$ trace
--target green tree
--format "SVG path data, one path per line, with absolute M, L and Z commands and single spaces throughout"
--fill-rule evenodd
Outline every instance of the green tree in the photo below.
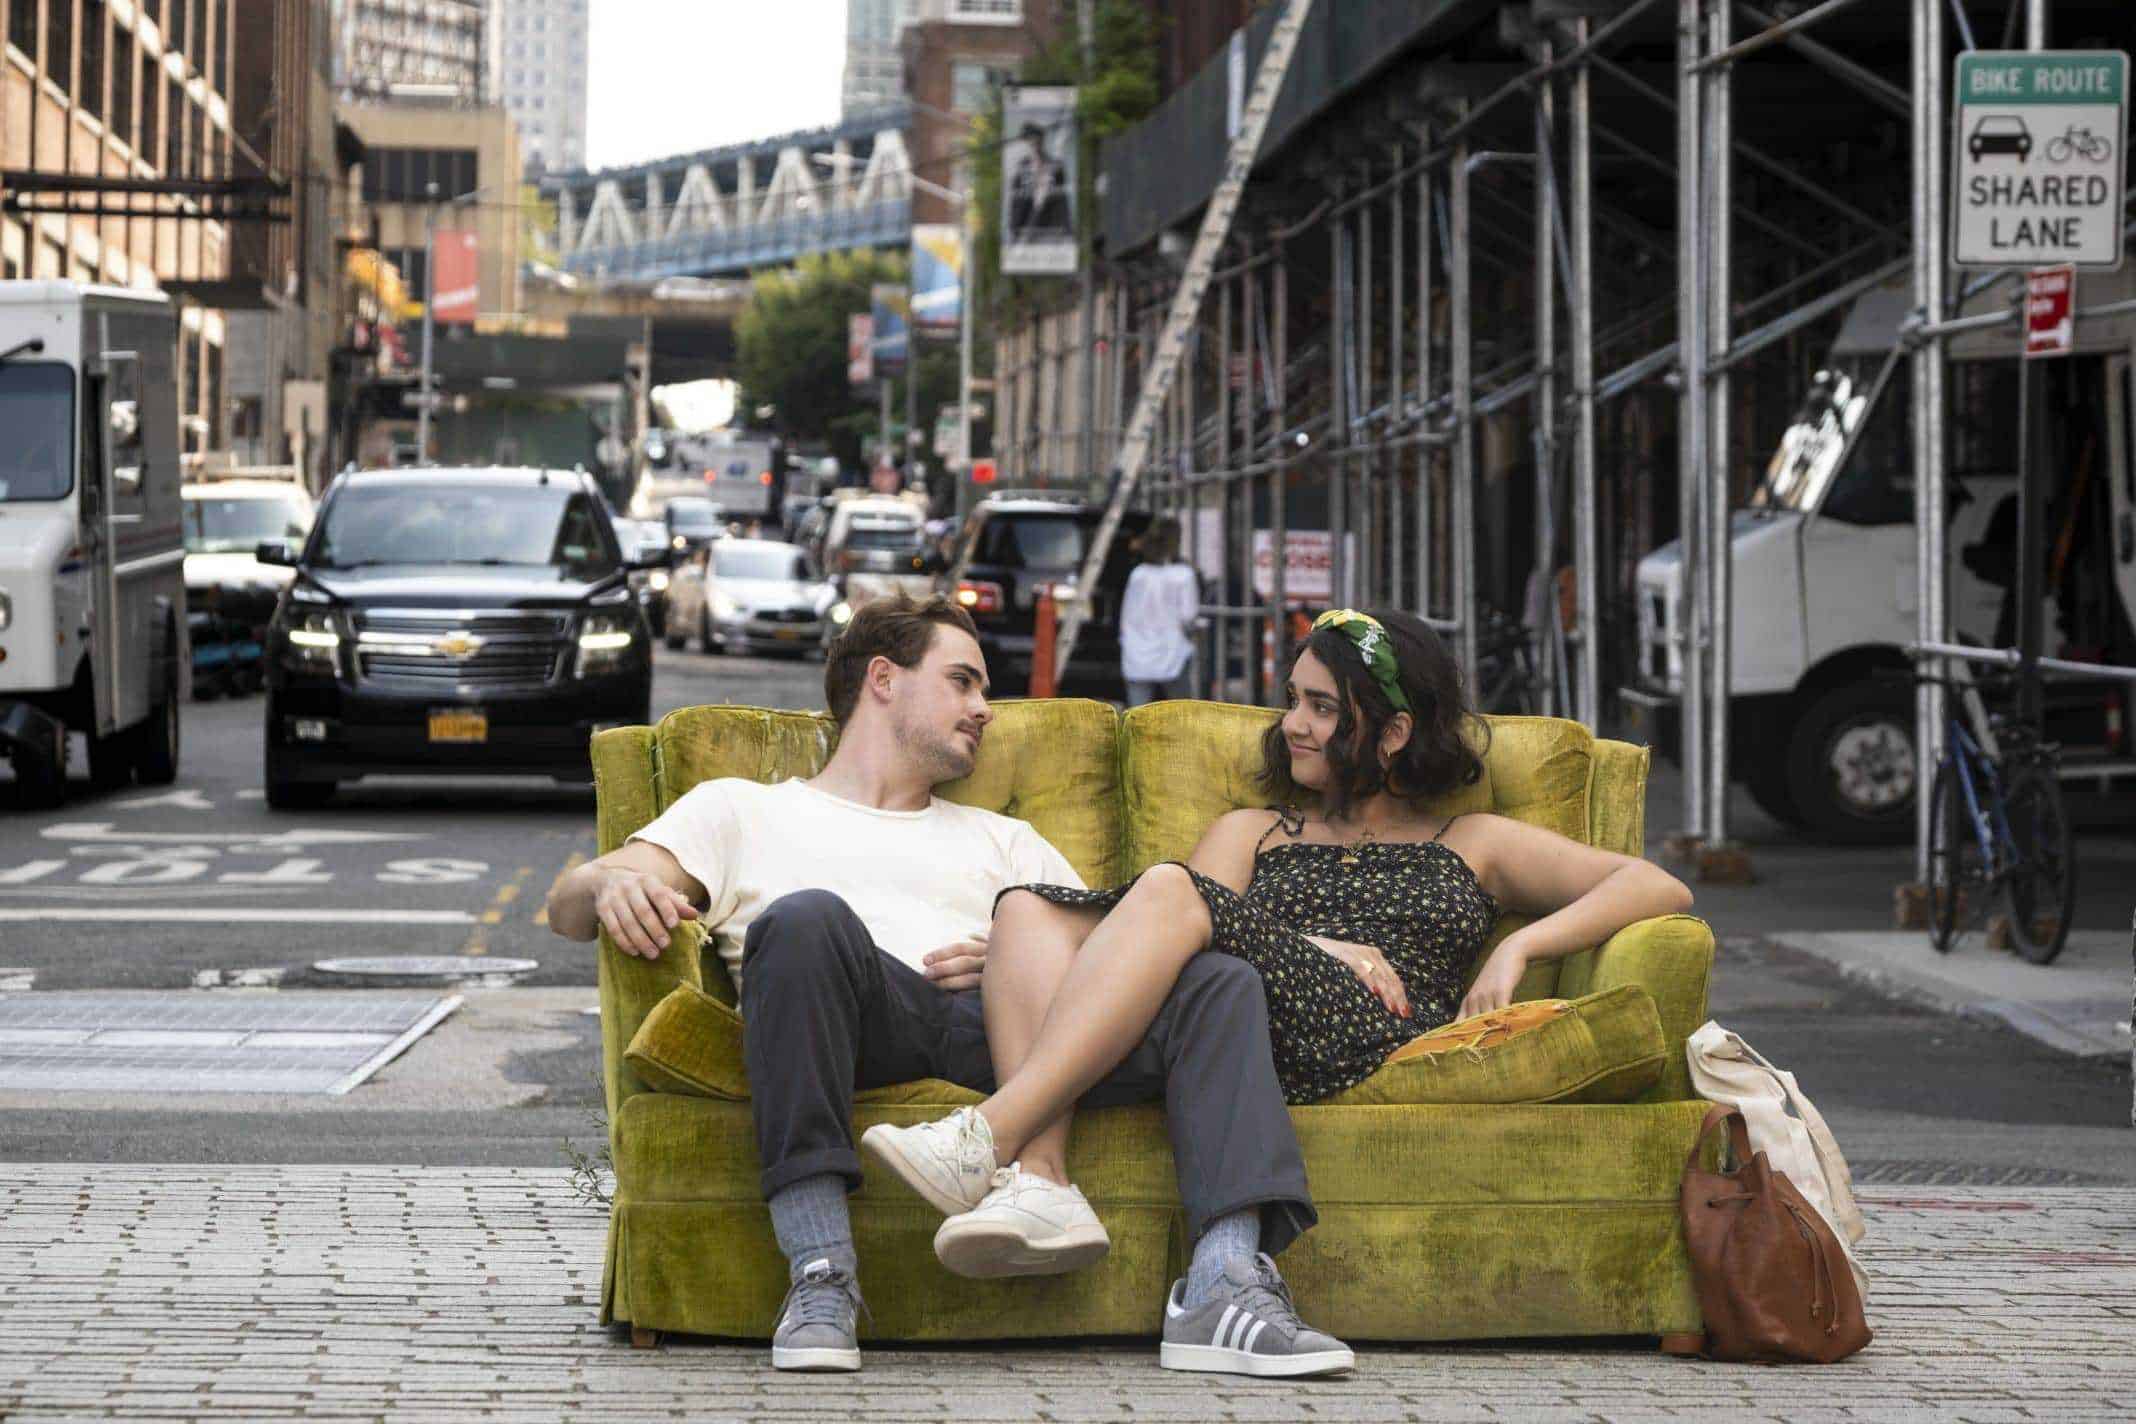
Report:
M 843 251 L 806 256 L 790 268 L 757 274 L 749 303 L 735 322 L 741 410 L 768 405 L 775 411 L 774 424 L 792 440 L 825 442 L 848 468 L 861 463 L 865 446 L 879 434 L 879 394 L 874 388 L 857 392 L 847 382 L 847 333 L 849 316 L 869 311 L 873 284 L 908 281 L 907 256 L 875 251 Z M 920 344 L 918 414 L 922 431 L 930 431 L 938 408 L 956 401 L 957 359 L 954 344 Z M 904 376 L 892 383 L 892 440 L 902 440 L 905 405 Z

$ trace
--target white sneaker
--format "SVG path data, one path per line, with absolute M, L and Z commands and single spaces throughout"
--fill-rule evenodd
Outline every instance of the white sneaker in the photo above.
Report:
M 994 1173 L 993 1188 L 972 1210 L 945 1220 L 934 1238 L 935 1253 L 946 1269 L 963 1277 L 978 1278 L 1065 1273 L 1095 1263 L 1109 1251 L 1109 1237 L 1083 1194 L 1075 1186 L 1058 1184 L 1023 1170 L 1017 1162 Z
M 991 1190 L 997 1166 L 991 1127 L 975 1107 L 959 1108 L 941 1120 L 903 1128 L 881 1123 L 866 1130 L 861 1139 L 861 1147 L 942 1212 L 950 1216 L 970 1211 Z

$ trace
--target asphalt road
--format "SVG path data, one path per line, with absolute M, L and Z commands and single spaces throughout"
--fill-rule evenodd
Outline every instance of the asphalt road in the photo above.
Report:
M 257 1099 L 0 1094 L 0 1159 L 146 1162 L 249 1161 L 560 1165 L 566 1140 L 583 1150 L 601 1143 L 593 957 L 537 921 L 554 876 L 593 848 L 591 790 L 478 779 L 363 783 L 315 813 L 271 814 L 258 798 L 260 698 L 188 705 L 181 781 L 170 790 L 98 794 L 81 781 L 61 812 L 0 815 L 0 966 L 35 969 L 37 989 L 187 989 L 200 971 L 283 967 L 286 987 L 306 987 L 309 964 L 328 955 L 473 952 L 538 959 L 540 969 L 516 988 L 469 992 L 463 1008 L 346 1098 Z M 1891 999 L 1764 938 L 1769 930 L 1889 926 L 1889 886 L 1903 872 L 1906 853 L 1814 847 L 1747 816 L 1739 823 L 1765 879 L 1745 888 L 1699 887 L 1699 906 L 1723 941 L 1712 988 L 1713 1014 L 1801 1077 L 1865 1180 L 1916 1183 L 2136 1181 L 2126 1066 L 2065 1058 L 2008 1030 Z M 654 711 L 716 701 L 791 707 L 820 706 L 821 665 L 659 651 Z M 2086 837 L 2087 866 L 2100 867 L 2081 920 L 2126 915 L 2131 846 L 2126 835 Z M 1671 823 L 1675 780 L 1658 765 L 1648 813 L 1657 833 Z M 327 924 L 258 918 L 295 911 L 339 913 Z

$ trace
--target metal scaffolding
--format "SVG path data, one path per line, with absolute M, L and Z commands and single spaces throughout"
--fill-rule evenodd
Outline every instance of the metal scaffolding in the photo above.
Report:
M 1748 872 L 1729 832 L 1735 590 L 1729 556 L 1759 401 L 1808 372 L 1799 347 L 1871 289 L 1911 270 L 1916 314 L 1906 342 L 1911 371 L 1919 642 L 1948 642 L 1943 328 L 1955 309 L 1945 250 L 1947 3 L 1973 43 L 1961 0 L 1907 0 L 1909 9 L 1827 0 L 1784 18 L 1740 0 L 1533 0 L 1498 12 L 1495 62 L 1424 48 L 1280 155 L 1265 155 L 1164 418 L 1140 501 L 1185 523 L 1190 557 L 1237 575 L 1209 597 L 1201 683 L 1212 697 L 1269 701 L 1289 642 L 1294 604 L 1390 604 L 1414 611 L 1447 636 L 1480 698 L 1514 685 L 1531 709 L 1601 724 L 1632 621 L 1618 611 L 1629 561 L 1650 551 L 1673 506 L 1682 607 L 1670 623 L 1683 781 L 1676 833 L 1705 876 Z M 1831 180 L 1735 122 L 1746 101 L 1772 108 L 1783 83 L 1805 103 L 1844 93 L 1876 122 L 1909 124 L 1911 183 Z M 1124 389 L 1179 274 L 1161 254 L 1116 263 L 1107 386 Z M 1010 449 L 1056 451 L 1073 434 L 1017 421 L 1042 334 L 1004 368 Z M 1911 64 L 1906 87 L 1878 74 L 1833 28 L 1868 19 L 1898 28 Z M 1925 788 L 1942 740 L 1942 697 L 1927 685 L 1913 708 L 1915 784 Z M 1290 530 L 1325 530 L 1327 579 L 1311 589 L 1286 588 Z M 1661 427 L 1674 418 L 1674 485 L 1652 478 Z M 2043 24 L 2044 0 L 2010 0 L 2027 8 L 2029 35 Z M 1915 798 L 1925 860 L 1927 796 Z

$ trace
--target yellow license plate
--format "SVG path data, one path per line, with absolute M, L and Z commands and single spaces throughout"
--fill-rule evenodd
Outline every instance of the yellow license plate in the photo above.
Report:
M 482 711 L 449 710 L 432 712 L 429 716 L 429 740 L 434 743 L 483 743 L 487 737 L 487 716 Z
M 793 628 L 782 628 L 774 630 L 775 639 L 790 641 L 800 639 L 803 635 L 802 630 Z

